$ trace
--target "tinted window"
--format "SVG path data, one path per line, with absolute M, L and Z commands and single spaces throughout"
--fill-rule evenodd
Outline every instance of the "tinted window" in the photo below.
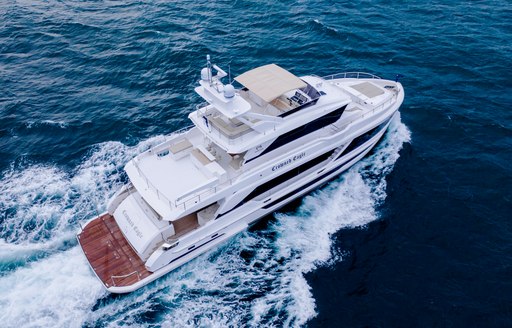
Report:
M 289 171 L 284 173 L 277 177 L 257 187 L 239 203 L 234 207 L 228 211 L 224 213 L 222 213 L 219 217 L 228 213 L 242 205 L 248 201 L 266 192 L 288 180 L 299 175 L 300 173 L 304 172 L 318 164 L 326 160 L 334 153 L 334 149 L 327 152 Z
M 349 145 L 336 159 L 336 160 L 342 157 L 358 147 L 363 144 L 381 131 L 386 125 L 390 120 L 391 118 L 388 119 L 376 127 L 368 131 L 360 136 L 353 139 Z
M 286 144 L 292 141 L 307 135 L 337 121 L 341 116 L 347 105 L 341 107 L 330 113 L 310 122 L 286 133 L 280 136 L 271 144 L 259 155 L 247 161 L 247 163 Z
M 332 154 L 334 150 L 330 151 L 313 159 L 307 162 L 263 184 L 255 188 L 244 200 L 245 201 L 249 200 L 275 187 L 307 170 L 324 161 L 328 159 Z
M 275 205 L 292 196 L 302 190 L 316 183 L 332 173 L 339 169 L 344 165 L 352 160 L 356 157 L 361 153 L 364 151 L 359 152 L 359 153 L 352 155 L 349 159 L 338 165 L 334 168 L 325 173 L 311 181 L 291 192 L 290 192 L 283 196 L 269 203 L 262 207 L 266 209 L 267 209 Z

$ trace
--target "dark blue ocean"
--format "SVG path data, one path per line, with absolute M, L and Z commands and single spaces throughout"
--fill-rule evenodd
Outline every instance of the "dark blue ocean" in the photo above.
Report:
M 243 327 L 512 327 L 512 3 L 506 0 L 484 1 L 287 1 L 161 1 L 0 0 L 0 327 Z M 187 116 L 201 100 L 193 91 L 207 55 L 235 75 L 260 65 L 276 63 L 298 75 L 315 74 L 320 76 L 345 71 L 366 71 L 392 80 L 399 73 L 407 95 L 400 114 L 375 150 L 336 180 L 268 217 L 249 230 L 159 280 L 129 295 L 107 295 L 88 267 L 74 237 L 80 223 L 105 209 L 106 200 L 127 180 L 122 167 L 138 153 L 159 142 L 164 135 L 189 124 Z

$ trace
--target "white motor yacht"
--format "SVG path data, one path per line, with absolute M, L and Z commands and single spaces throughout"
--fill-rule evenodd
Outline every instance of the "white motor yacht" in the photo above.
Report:
M 93 271 L 109 292 L 116 293 L 131 292 L 173 270 L 242 231 L 259 219 L 334 178 L 365 156 L 381 138 L 404 99 L 404 90 L 398 81 L 386 80 L 367 73 L 341 73 L 321 78 L 314 75 L 298 77 L 275 64 L 260 66 L 234 78 L 241 88 L 221 82 L 228 75 L 207 57 L 207 66 L 202 69 L 199 84 L 194 90 L 206 101 L 189 114 L 192 126 L 167 136 L 164 142 L 140 154 L 127 163 L 125 167 L 129 180 L 110 200 L 105 213 L 91 219 L 81 228 L 77 236 L 80 245 Z

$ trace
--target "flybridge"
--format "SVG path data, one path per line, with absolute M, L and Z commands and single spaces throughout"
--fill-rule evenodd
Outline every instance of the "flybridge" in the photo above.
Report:
M 240 154 L 266 142 L 281 134 L 302 125 L 304 121 L 311 121 L 335 109 L 331 103 L 349 102 L 349 97 L 340 97 L 339 93 L 333 94 L 323 101 L 324 106 L 314 106 L 323 94 L 325 96 L 323 80 L 317 77 L 309 76 L 300 78 L 275 64 L 266 65 L 256 68 L 237 76 L 234 80 L 241 84 L 244 88 L 236 89 L 230 84 L 222 84 L 221 79 L 227 76 L 226 72 L 216 65 L 212 65 L 207 55 L 207 65 L 202 70 L 200 84 L 195 90 L 207 103 L 199 106 L 189 117 L 205 136 L 230 154 Z M 311 110 L 302 110 L 311 106 Z
M 286 70 L 274 64 L 271 64 L 262 66 L 246 72 L 234 79 L 266 102 L 270 102 L 289 91 L 304 88 L 308 85 L 299 78 Z
M 269 64 L 251 70 L 242 74 L 234 79 L 249 91 L 253 101 L 260 106 L 263 102 L 270 103 L 282 95 L 293 90 L 297 93 L 291 97 L 295 96 L 297 101 L 301 99 L 303 103 L 311 100 L 307 95 L 300 91 L 295 91 L 307 88 L 308 84 L 293 74 L 275 64 Z M 246 100 L 237 92 L 231 83 L 224 85 L 220 80 L 227 76 L 226 72 L 216 65 L 211 63 L 209 55 L 207 55 L 207 66 L 201 70 L 201 79 L 199 82 L 200 86 L 194 90 L 211 105 L 215 106 L 223 115 L 230 119 L 236 118 L 248 113 L 252 108 L 250 100 Z M 213 68 L 218 74 L 213 75 Z

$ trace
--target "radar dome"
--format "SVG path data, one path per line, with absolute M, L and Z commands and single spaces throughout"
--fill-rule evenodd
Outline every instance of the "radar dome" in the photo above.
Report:
M 204 81 L 209 81 L 209 80 L 212 75 L 211 69 L 204 67 L 201 71 L 201 79 Z
M 228 84 L 224 86 L 224 97 L 227 98 L 233 98 L 235 95 L 235 89 L 232 84 Z

